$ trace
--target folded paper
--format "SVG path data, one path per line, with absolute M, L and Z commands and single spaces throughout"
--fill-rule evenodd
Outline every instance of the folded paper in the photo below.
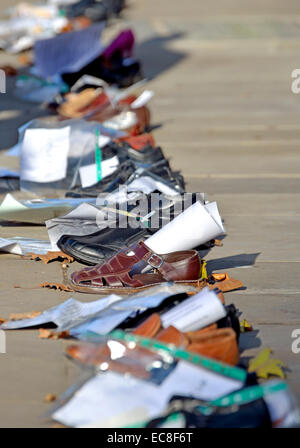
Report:
M 204 205 L 199 201 L 189 207 L 172 221 L 165 226 L 153 235 L 147 241 L 147 246 L 155 252 L 161 254 L 169 253 L 177 251 L 192 249 L 211 240 L 224 233 L 224 229 L 221 220 L 216 203 Z
M 183 332 L 198 330 L 213 323 L 226 316 L 226 312 L 225 308 L 218 297 L 215 292 L 206 288 L 192 297 L 182 302 L 167 312 L 162 314 L 161 319 L 163 327 L 173 326 Z

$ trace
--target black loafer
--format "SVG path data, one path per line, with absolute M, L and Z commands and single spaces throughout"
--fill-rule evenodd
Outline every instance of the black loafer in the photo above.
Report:
M 60 238 L 57 244 L 61 251 L 73 257 L 73 258 L 81 263 L 89 265 L 96 265 L 116 254 L 121 250 L 132 245 L 140 240 L 144 240 L 155 232 L 150 229 L 144 228 L 134 228 L 129 227 L 125 228 L 109 228 L 103 229 L 91 235 L 79 237 L 75 236 L 65 235 Z
M 135 165 L 132 161 L 128 160 L 121 164 L 119 166 L 113 173 L 97 183 L 91 187 L 87 188 L 75 188 L 71 191 L 67 192 L 65 196 L 68 197 L 78 198 L 87 197 L 96 197 L 102 192 L 111 192 L 120 185 L 123 185 L 134 173 L 136 169 Z
M 158 181 L 175 190 L 181 195 L 184 191 L 184 186 L 185 188 L 184 180 L 180 173 L 172 171 L 167 160 L 163 159 L 152 165 L 148 169 L 140 168 L 136 169 L 134 161 L 128 160 L 120 164 L 116 171 L 91 187 L 87 188 L 74 188 L 73 190 L 66 193 L 66 197 L 80 198 L 85 197 L 96 197 L 101 193 L 110 193 L 117 189 L 119 185 L 129 185 L 134 180 L 145 175 L 151 177 L 155 180 Z
M 214 407 L 212 413 L 205 413 L 206 403 L 199 400 L 193 399 L 193 397 L 173 396 L 169 403 L 169 409 L 172 409 L 171 412 L 167 412 L 162 416 L 149 421 L 146 427 L 151 428 L 156 428 L 163 427 L 163 425 L 170 416 L 174 414 L 179 414 L 184 418 L 185 424 L 185 428 L 271 428 L 272 424 L 269 411 L 265 401 L 261 398 L 246 403 L 238 404 L 226 407 Z M 193 400 L 195 404 L 193 409 Z
M 131 147 L 129 143 L 125 142 L 118 143 L 114 142 L 110 142 L 109 144 L 102 148 L 103 155 L 108 151 L 119 157 L 119 161 L 124 161 L 128 159 L 134 162 L 137 167 L 150 167 L 154 164 L 158 162 L 166 159 L 160 146 L 154 148 L 149 144 L 138 150 Z
M 140 64 L 137 60 L 133 60 L 125 64 L 123 60 L 120 60 L 111 67 L 110 68 L 106 67 L 101 56 L 100 56 L 77 72 L 61 74 L 63 80 L 70 88 L 84 75 L 90 75 L 102 79 L 109 84 L 115 84 L 119 87 L 128 87 L 140 81 L 144 78 Z

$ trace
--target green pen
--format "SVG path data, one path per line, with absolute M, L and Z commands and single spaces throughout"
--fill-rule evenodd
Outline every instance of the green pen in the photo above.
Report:
M 95 134 L 96 137 L 95 142 L 95 156 L 97 175 L 97 182 L 101 181 L 102 179 L 102 169 L 101 165 L 102 161 L 102 153 L 101 149 L 99 145 L 100 131 L 99 129 L 96 129 Z

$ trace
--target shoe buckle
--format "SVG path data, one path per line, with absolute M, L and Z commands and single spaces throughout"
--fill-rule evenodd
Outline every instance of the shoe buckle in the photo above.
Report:
M 151 254 L 149 258 L 146 260 L 148 264 L 150 264 L 153 268 L 157 269 L 161 267 L 162 266 L 164 262 L 164 258 L 156 254 Z M 155 259 L 159 261 L 159 263 L 157 264 L 155 264 Z

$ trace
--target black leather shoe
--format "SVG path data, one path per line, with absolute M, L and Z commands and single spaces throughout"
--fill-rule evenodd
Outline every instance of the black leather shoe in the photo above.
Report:
M 135 164 L 137 168 L 142 167 L 151 167 L 151 165 L 163 160 L 166 160 L 161 147 L 156 147 L 154 148 L 149 144 L 145 146 L 141 149 L 137 150 L 131 147 L 129 143 L 125 142 L 118 143 L 114 142 L 110 142 L 109 144 L 102 148 L 103 155 L 108 151 L 115 153 L 113 154 L 118 156 L 120 161 L 124 161 L 128 159 L 132 160 Z
M 111 67 L 107 67 L 104 63 L 103 58 L 100 56 L 77 72 L 61 74 L 63 80 L 70 88 L 84 75 L 90 75 L 102 79 L 109 84 L 114 84 L 121 88 L 130 86 L 140 81 L 144 78 L 140 63 L 134 59 L 125 62 L 121 58 L 117 63 L 115 62 Z
M 233 303 L 229 305 L 226 305 L 226 308 L 227 314 L 225 317 L 221 319 L 217 322 L 218 328 L 223 328 L 228 327 L 233 328 L 236 334 L 237 340 L 238 341 L 239 340 L 240 332 L 240 324 L 238 315 L 238 311 Z
M 73 257 L 73 258 L 81 263 L 89 265 L 96 265 L 116 254 L 121 250 L 132 245 L 140 240 L 144 240 L 155 232 L 147 228 L 134 228 L 128 227 L 126 228 L 107 228 L 99 231 L 92 235 L 84 236 L 80 237 L 67 235 L 60 238 L 57 244 L 61 251 Z
M 150 166 L 148 169 L 140 168 L 136 169 L 136 166 L 134 162 L 130 160 L 125 161 L 124 163 L 120 164 L 116 171 L 91 187 L 87 188 L 74 188 L 73 190 L 66 193 L 66 197 L 80 198 L 85 197 L 96 197 L 101 193 L 109 193 L 114 191 L 121 185 L 129 185 L 134 180 L 143 176 L 147 176 L 175 190 L 180 194 L 184 192 L 184 180 L 180 173 L 172 171 L 167 160 L 163 159 Z
M 67 192 L 65 196 L 68 197 L 78 198 L 87 197 L 96 197 L 102 192 L 111 192 L 120 185 L 123 185 L 133 175 L 136 170 L 135 164 L 129 160 L 119 165 L 119 167 L 112 174 L 106 177 L 91 187 L 85 188 L 75 188 L 71 191 Z
M 149 421 L 146 427 L 153 428 L 160 428 L 172 414 L 179 414 L 184 418 L 185 428 L 272 428 L 272 424 L 268 408 L 264 400 L 260 398 L 247 403 L 225 407 L 213 407 L 213 412 L 209 413 L 205 412 L 206 406 L 206 402 L 200 402 L 192 397 L 173 396 L 169 403 L 169 408 L 174 410 L 162 416 Z

